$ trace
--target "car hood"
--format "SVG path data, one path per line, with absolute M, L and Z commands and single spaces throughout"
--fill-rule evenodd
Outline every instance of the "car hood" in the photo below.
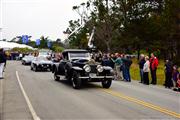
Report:
M 52 61 L 40 60 L 41 61 L 36 61 L 36 63 L 43 64 L 52 64 Z
M 101 64 L 94 61 L 94 60 L 80 59 L 78 60 L 73 61 L 73 65 L 75 66 L 79 66 L 79 67 L 83 68 L 83 66 L 87 64 L 91 66 L 96 66 Z
M 29 61 L 33 61 L 33 59 L 29 59 L 25 58 L 21 60 Z

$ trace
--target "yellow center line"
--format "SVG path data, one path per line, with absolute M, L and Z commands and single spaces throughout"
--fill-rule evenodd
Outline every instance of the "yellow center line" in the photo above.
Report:
M 159 106 L 154 105 L 150 103 L 142 101 L 143 100 L 139 100 L 135 98 L 127 96 L 121 93 L 113 91 L 114 90 L 106 89 L 102 89 L 104 92 L 119 98 L 127 100 L 131 102 L 133 102 L 140 105 L 150 108 L 155 110 L 166 114 L 172 116 L 176 118 L 180 118 L 180 114 L 166 109 Z

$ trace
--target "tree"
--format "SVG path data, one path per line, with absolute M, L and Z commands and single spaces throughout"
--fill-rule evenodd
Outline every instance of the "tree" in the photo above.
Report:
M 77 11 L 81 17 L 81 21 L 79 20 L 70 21 L 69 31 L 76 29 L 83 22 L 85 23 L 84 27 L 79 31 L 69 38 L 71 46 L 80 47 L 84 37 L 86 33 L 91 31 L 94 25 L 96 27 L 94 39 L 95 44 L 100 50 L 108 52 L 123 52 L 128 53 L 126 52 L 132 53 L 133 50 L 138 51 L 138 57 L 141 50 L 147 50 L 148 53 L 152 52 L 157 51 L 163 54 L 165 58 L 179 59 L 180 49 L 179 50 L 180 44 L 180 29 L 179 25 L 180 15 L 180 1 L 174 0 L 89 0 L 87 2 L 73 8 L 73 9 Z

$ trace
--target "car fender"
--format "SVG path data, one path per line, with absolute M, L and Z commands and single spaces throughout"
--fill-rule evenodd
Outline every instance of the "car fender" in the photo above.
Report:
M 52 73 L 54 73 L 57 68 L 56 65 L 53 64 L 52 67 Z
M 73 66 L 72 68 L 73 70 L 82 71 L 83 69 L 77 66 Z
M 55 73 L 53 72 L 58 71 L 58 68 L 60 63 L 53 63 L 51 64 L 52 68 L 52 73 Z
M 103 66 L 104 70 L 107 70 L 111 71 L 113 69 L 111 67 L 107 66 Z

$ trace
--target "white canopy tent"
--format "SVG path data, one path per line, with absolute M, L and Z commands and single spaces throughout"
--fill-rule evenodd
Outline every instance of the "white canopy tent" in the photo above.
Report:
M 16 47 L 20 48 L 24 48 L 35 49 L 32 47 L 27 45 L 21 44 L 16 43 L 12 42 L 0 41 L 0 48 L 8 49 L 12 49 Z

